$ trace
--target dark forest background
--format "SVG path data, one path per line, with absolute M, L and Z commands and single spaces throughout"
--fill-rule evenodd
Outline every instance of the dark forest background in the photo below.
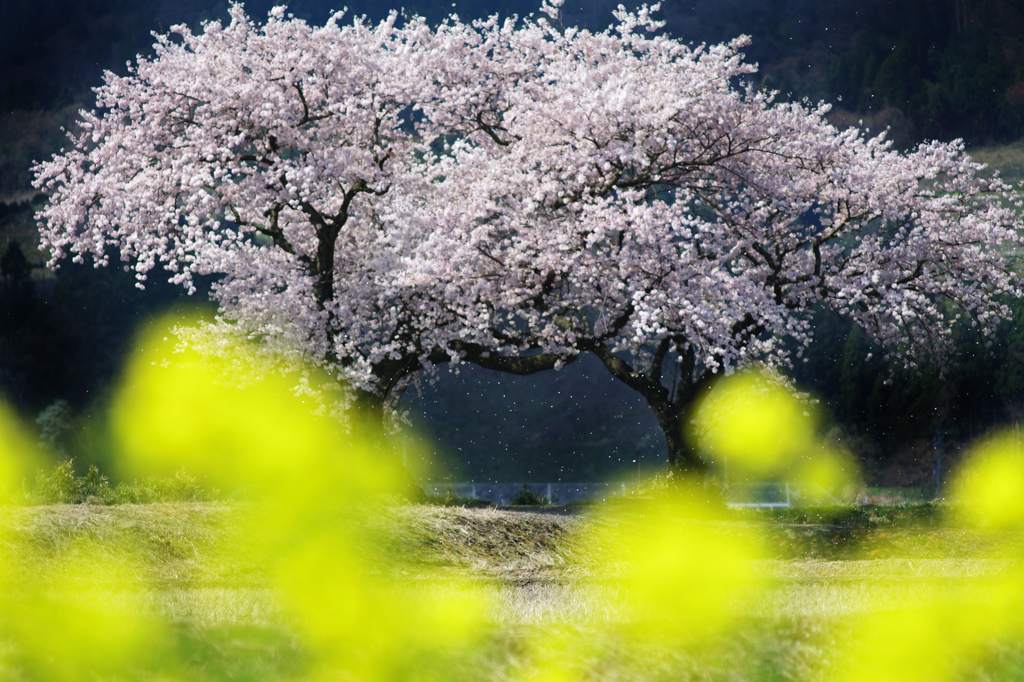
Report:
M 153 32 L 183 22 L 199 30 L 203 21 L 226 17 L 228 3 L 214 0 L 3 0 L 0 4 L 0 294 L 0 393 L 29 421 L 55 400 L 67 400 L 76 419 L 65 436 L 68 453 L 103 460 L 101 411 L 138 326 L 168 308 L 208 305 L 202 292 L 191 299 L 156 276 L 144 292 L 122 270 L 64 263 L 55 274 L 43 269 L 32 214 L 46 198 L 31 191 L 29 166 L 59 150 L 81 107 L 92 108 L 92 90 L 107 69 L 122 74 L 128 61 L 149 53 Z M 842 127 L 857 125 L 875 132 L 887 129 L 895 145 L 907 149 L 923 139 L 963 139 L 974 148 L 1012 145 L 1024 136 L 1024 3 L 999 0 L 666 0 L 659 11 L 667 33 L 688 43 L 719 42 L 746 33 L 754 38 L 746 57 L 760 65 L 757 85 L 779 91 L 780 98 L 833 102 L 832 122 Z M 411 419 L 434 441 L 442 468 L 455 480 L 529 481 L 592 480 L 653 470 L 665 460 L 664 443 L 652 416 L 638 395 L 615 383 L 597 363 L 586 357 L 562 370 L 525 378 L 490 374 L 470 366 L 441 376 L 406 400 Z M 864 461 L 870 482 L 879 485 L 927 485 L 934 480 L 934 440 L 940 436 L 949 453 L 997 425 L 1014 424 L 1024 415 L 1024 305 L 1013 301 L 1014 319 L 1004 324 L 994 339 L 982 339 L 968 326 L 955 330 L 959 350 L 949 373 L 942 378 L 933 366 L 916 372 L 888 366 L 857 329 L 832 313 L 818 313 L 816 342 L 792 371 L 798 382 L 822 398 L 824 425 Z M 528 15 L 540 4 L 526 0 L 486 0 L 453 4 L 440 0 L 421 0 L 404 6 L 436 23 L 452 10 L 472 19 L 494 13 Z M 616 0 L 566 0 L 563 22 L 600 30 L 611 23 Z M 296 16 L 321 24 L 341 2 L 294 0 L 288 7 Z M 390 10 L 387 3 L 348 1 L 352 13 L 380 19 Z M 259 19 L 275 2 L 262 0 L 246 2 L 248 14 Z

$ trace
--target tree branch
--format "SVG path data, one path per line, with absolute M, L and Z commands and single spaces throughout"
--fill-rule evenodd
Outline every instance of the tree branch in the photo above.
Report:
M 551 353 L 545 353 L 528 356 L 505 356 L 490 350 L 483 346 L 469 342 L 453 341 L 450 345 L 451 350 L 456 352 L 467 361 L 487 369 L 524 376 L 566 365 L 575 361 L 580 356 Z

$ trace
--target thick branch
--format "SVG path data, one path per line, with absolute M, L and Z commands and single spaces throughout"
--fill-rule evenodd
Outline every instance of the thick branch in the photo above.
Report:
M 664 338 L 659 344 L 654 354 L 651 369 L 648 375 L 651 380 L 660 382 L 662 373 L 663 362 L 671 347 L 672 343 L 672 338 Z
M 459 341 L 455 341 L 450 344 L 451 350 L 457 352 L 467 361 L 487 369 L 524 376 L 566 365 L 575 361 L 579 355 L 565 355 L 553 353 L 546 353 L 528 356 L 505 356 L 488 350 L 484 347 L 476 344 Z
M 293 246 L 285 237 L 283 231 L 279 225 L 279 217 L 281 208 L 279 205 L 267 210 L 264 215 L 270 218 L 270 222 L 269 226 L 256 226 L 257 231 L 271 238 L 276 246 L 287 253 L 294 255 L 295 251 Z
M 590 343 L 585 347 L 596 356 L 603 363 L 613 376 L 641 394 L 653 405 L 652 401 L 661 402 L 668 402 L 668 391 L 659 381 L 655 381 L 634 369 L 625 361 L 617 356 L 606 346 L 602 343 Z

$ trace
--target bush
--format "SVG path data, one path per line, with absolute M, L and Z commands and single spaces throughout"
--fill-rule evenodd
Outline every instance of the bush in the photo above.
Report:
M 196 502 L 209 501 L 217 498 L 219 494 L 217 490 L 207 491 L 199 479 L 183 471 L 178 471 L 173 476 L 161 478 L 149 477 L 140 482 L 122 483 L 114 490 L 112 504 L 139 504 L 159 502 Z
M 210 501 L 220 496 L 218 490 L 208 490 L 199 479 L 181 470 L 169 477 L 149 477 L 141 481 L 122 482 L 115 487 L 111 486 L 108 478 L 101 473 L 95 465 L 91 465 L 84 476 L 76 476 L 72 459 L 61 460 L 51 472 L 39 471 L 32 486 L 25 485 L 25 501 L 29 504 L 99 504 L 104 505 L 127 504 L 140 504 L 162 502 L 193 502 Z
M 511 505 L 536 506 L 542 506 L 547 504 L 547 499 L 529 490 L 524 483 L 523 489 L 517 492 L 510 502 Z
M 49 473 L 42 471 L 37 472 L 34 486 L 26 491 L 26 496 L 29 503 L 38 504 L 55 504 L 80 502 L 79 495 L 79 482 L 75 476 L 72 459 L 67 459 L 62 461 Z M 90 467 L 90 474 L 95 467 Z

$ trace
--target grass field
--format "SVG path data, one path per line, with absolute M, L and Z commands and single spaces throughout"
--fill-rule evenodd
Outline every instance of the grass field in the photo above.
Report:
M 1021 583 L 1017 534 L 969 529 L 932 506 L 893 510 L 849 509 L 771 514 L 740 512 L 723 521 L 678 521 L 688 528 L 710 528 L 715 537 L 756 535 L 766 553 L 749 563 L 757 582 L 726 606 L 730 616 L 713 629 L 702 629 L 699 612 L 693 632 L 675 632 L 657 619 L 647 622 L 623 596 L 630 566 L 603 558 L 588 537 L 625 538 L 641 536 L 649 518 L 642 506 L 630 513 L 606 516 L 599 507 L 572 515 L 425 506 L 397 506 L 360 517 L 377 546 L 360 550 L 376 559 L 362 585 L 384 585 L 391 592 L 439 605 L 460 601 L 470 589 L 485 613 L 455 644 L 441 636 L 443 658 L 414 654 L 400 666 L 362 668 L 350 677 L 369 679 L 834 680 L 867 666 L 855 651 L 874 646 L 872 635 L 893 628 L 894 663 L 875 651 L 874 658 L 899 673 L 891 679 L 1021 679 L 1024 662 L 1013 628 L 979 640 L 953 660 L 942 657 L 962 634 L 953 614 L 968 621 L 975 606 L 990 610 L 994 598 L 1017 599 L 1003 582 Z M 104 506 L 72 505 L 0 508 L 7 601 L 0 656 L 0 679 L 146 679 L 241 680 L 345 679 L 324 662 L 324 645 L 282 600 L 275 584 L 273 553 L 261 544 L 259 528 L 245 521 L 260 510 L 252 504 L 205 503 Z M 68 639 L 92 636 L 127 618 L 141 619 L 146 657 L 108 650 L 99 662 L 65 642 L 66 650 L 33 651 L 33 635 L 17 624 L 19 608 L 27 620 L 47 615 L 46 629 Z M 681 575 L 679 587 L 699 595 L 707 586 Z M 936 673 L 927 662 L 934 657 L 950 661 Z M 62 656 L 77 663 L 72 670 L 52 661 Z M 344 612 L 327 612 L 325 618 L 344 620 Z M 372 639 L 362 642 L 369 649 L 385 645 Z M 914 637 L 935 637 L 922 645 Z

